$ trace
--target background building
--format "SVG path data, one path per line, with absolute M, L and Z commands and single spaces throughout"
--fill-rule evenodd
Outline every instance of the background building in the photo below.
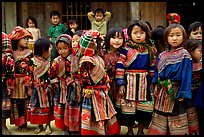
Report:
M 25 21 L 28 16 L 33 16 L 37 19 L 38 25 L 40 29 L 43 37 L 47 35 L 47 31 L 51 24 L 50 21 L 50 12 L 53 10 L 58 10 L 61 14 L 62 23 L 68 22 L 69 19 L 74 18 L 78 20 L 79 24 L 79 29 L 90 29 L 90 23 L 87 17 L 87 13 L 94 10 L 99 7 L 111 12 L 112 16 L 110 21 L 108 25 L 108 28 L 115 26 L 123 28 L 126 28 L 129 24 L 131 20 L 140 19 L 150 22 L 153 29 L 159 25 L 166 27 L 167 25 L 166 19 L 166 15 L 170 12 L 177 12 L 181 17 L 181 23 L 186 29 L 189 24 L 195 21 L 201 20 L 201 4 L 197 2 L 153 2 L 94 2 L 78 1 L 74 2 L 72 1 L 70 2 L 2 2 L 2 31 L 7 32 L 5 33 L 10 33 L 14 26 L 19 25 L 26 28 Z

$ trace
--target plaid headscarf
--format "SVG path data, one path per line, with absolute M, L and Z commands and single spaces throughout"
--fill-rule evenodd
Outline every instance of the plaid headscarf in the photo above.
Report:
M 16 26 L 12 31 L 9 35 L 8 33 L 8 37 L 12 40 L 17 40 L 21 39 L 25 37 L 30 37 L 28 38 L 33 39 L 33 37 L 31 33 L 32 32 L 30 32 L 27 30 L 19 26 Z
M 78 56 L 92 56 L 96 53 L 97 47 L 97 43 L 96 41 L 97 39 L 104 40 L 103 36 L 101 35 L 100 34 L 98 31 L 88 30 L 89 31 L 84 31 L 81 37 L 80 38 L 80 44 L 79 53 L 80 55 Z
M 2 52 L 11 53 L 12 53 L 12 49 L 11 40 L 9 39 L 7 34 L 3 32 L 2 33 Z
M 176 13 L 169 13 L 166 18 L 167 18 L 168 22 L 171 24 L 176 23 L 180 24 L 180 15 Z
M 56 38 L 55 45 L 56 45 L 56 47 L 59 42 L 60 41 L 64 42 L 68 44 L 70 49 L 71 49 L 72 39 L 72 37 L 70 35 L 66 34 L 62 34 Z

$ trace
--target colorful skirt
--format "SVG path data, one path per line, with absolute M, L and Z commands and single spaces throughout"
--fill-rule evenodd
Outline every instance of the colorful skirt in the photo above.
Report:
M 26 114 L 28 109 L 28 105 L 29 99 L 13 99 L 12 97 L 11 102 L 11 111 L 10 124 L 15 124 L 15 126 L 24 126 L 22 125 L 26 124 Z

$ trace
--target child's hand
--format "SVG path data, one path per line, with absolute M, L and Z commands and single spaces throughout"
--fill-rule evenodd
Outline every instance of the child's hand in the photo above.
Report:
M 31 96 L 32 94 L 32 88 L 30 87 L 28 87 L 28 95 Z
M 122 96 L 126 95 L 125 94 L 125 86 L 123 85 L 119 87 L 119 94 Z
M 10 95 L 12 90 L 11 89 L 7 89 L 7 95 Z
M 75 29 L 71 29 L 72 32 L 75 33 Z
M 90 98 L 92 95 L 93 93 L 94 95 L 94 89 L 86 89 L 84 90 L 85 96 L 86 98 Z

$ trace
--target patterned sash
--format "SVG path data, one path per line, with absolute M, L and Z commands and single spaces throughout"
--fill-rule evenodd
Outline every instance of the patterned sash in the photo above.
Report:
M 127 78 L 127 84 L 126 99 L 129 100 L 136 100 L 136 95 L 138 99 L 138 101 L 147 101 L 146 94 L 147 96 L 147 74 L 148 74 L 147 70 L 126 70 Z M 138 77 L 138 81 L 137 79 Z

